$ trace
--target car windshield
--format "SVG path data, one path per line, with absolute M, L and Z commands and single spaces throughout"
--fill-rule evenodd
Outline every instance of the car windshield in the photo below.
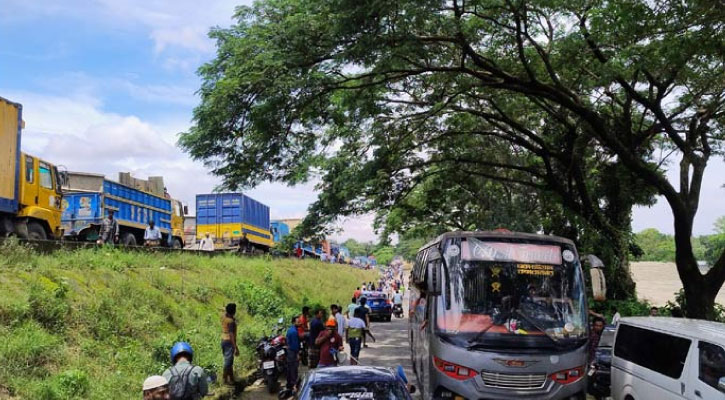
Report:
M 586 339 L 586 308 L 584 288 L 580 266 L 574 248 L 558 244 L 554 245 L 510 242 L 485 242 L 469 238 L 458 243 L 451 243 L 444 256 L 443 293 L 436 300 L 436 323 L 437 333 L 450 341 L 463 346 L 504 347 L 576 346 Z
M 363 382 L 361 383 L 341 383 L 318 385 L 313 386 L 311 398 L 315 400 L 355 400 L 359 399 L 376 400 L 404 400 L 408 398 L 402 385 L 397 382 Z

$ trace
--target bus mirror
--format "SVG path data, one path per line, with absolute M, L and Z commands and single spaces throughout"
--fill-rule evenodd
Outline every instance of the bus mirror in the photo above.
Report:
M 427 295 L 437 296 L 441 294 L 441 272 L 440 263 L 435 262 L 429 264 L 428 270 L 427 283 Z
M 583 261 L 584 261 L 589 264 L 590 268 L 604 268 L 604 264 L 602 260 L 598 257 L 595 255 L 590 254 L 583 257 Z
M 595 301 L 606 301 L 606 282 L 603 269 L 601 268 L 590 268 L 590 278 L 592 289 L 593 297 Z

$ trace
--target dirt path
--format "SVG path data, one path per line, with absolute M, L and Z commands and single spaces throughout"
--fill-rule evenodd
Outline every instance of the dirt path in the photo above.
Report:
M 657 306 L 664 306 L 668 300 L 673 301 L 676 293 L 682 286 L 674 263 L 664 262 L 635 262 L 631 264 L 632 274 L 637 286 L 637 297 L 641 299 L 645 299 Z M 719 304 L 725 304 L 725 289 L 721 289 L 716 299 Z

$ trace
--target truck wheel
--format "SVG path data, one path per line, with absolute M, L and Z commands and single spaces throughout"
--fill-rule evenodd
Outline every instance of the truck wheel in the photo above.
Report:
M 130 233 L 126 233 L 122 235 L 121 234 L 120 243 L 121 245 L 126 246 L 136 246 L 137 243 L 134 235 Z
M 182 244 L 180 240 L 177 238 L 173 238 L 172 242 L 172 246 L 171 247 L 175 249 L 180 249 L 182 248 Z
M 31 222 L 27 223 L 28 235 L 28 239 L 33 240 L 47 240 L 47 234 L 45 230 L 41 224 L 32 220 Z

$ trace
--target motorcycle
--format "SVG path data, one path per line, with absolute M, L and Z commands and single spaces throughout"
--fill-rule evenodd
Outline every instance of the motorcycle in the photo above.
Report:
M 398 318 L 403 318 L 403 309 L 402 304 L 394 304 L 392 311 L 394 315 Z
M 281 324 L 284 322 L 283 318 L 279 318 L 278 325 L 274 326 L 272 338 L 266 336 L 262 337 L 256 347 L 259 364 L 258 373 L 264 380 L 270 394 L 277 390 L 279 376 L 285 375 L 286 371 L 286 339 L 284 335 L 280 333 L 282 330 Z

